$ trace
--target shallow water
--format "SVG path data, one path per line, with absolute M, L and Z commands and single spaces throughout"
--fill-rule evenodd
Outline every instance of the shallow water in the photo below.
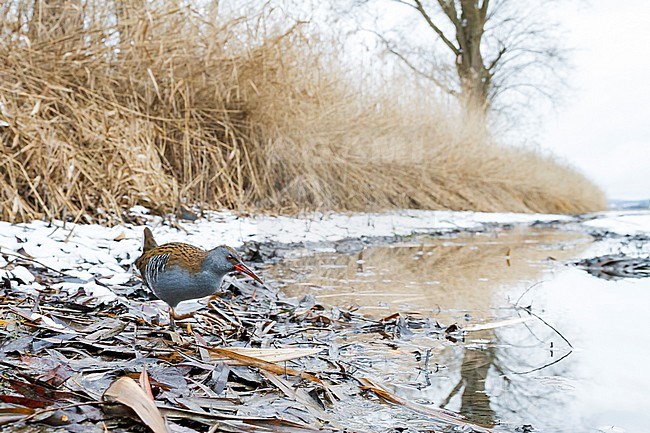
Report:
M 650 430 L 650 374 L 647 364 L 650 352 L 650 279 L 606 281 L 563 263 L 570 259 L 589 256 L 615 247 L 593 242 L 589 236 L 564 231 L 527 229 L 447 238 L 418 237 L 402 244 L 374 247 L 355 254 L 324 253 L 287 260 L 267 270 L 288 295 L 300 297 L 311 293 L 323 306 L 355 305 L 368 316 L 383 317 L 395 312 L 418 312 L 446 326 L 455 322 L 464 327 L 528 316 L 528 322 L 468 333 L 462 342 L 415 334 L 391 342 L 361 335 L 342 335 L 338 340 L 340 357 L 411 401 L 447 408 L 465 414 L 470 421 L 505 431 L 530 431 L 522 426 L 532 425 L 536 431 L 555 432 L 598 431 L 642 432 Z M 360 424 L 376 422 L 416 428 L 426 427 L 426 422 L 389 407 L 367 414 L 361 400 L 350 399 L 349 412 Z M 514 306 L 528 306 L 559 332 Z

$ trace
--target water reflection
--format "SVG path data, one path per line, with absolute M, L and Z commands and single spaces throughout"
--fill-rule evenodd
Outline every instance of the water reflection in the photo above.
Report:
M 454 387 L 449 395 L 443 400 L 442 407 L 444 407 L 458 392 L 462 392 L 460 412 L 472 419 L 476 422 L 484 426 L 493 427 L 495 423 L 495 413 L 490 406 L 490 398 L 486 390 L 486 384 L 489 371 L 494 362 L 494 347 L 489 347 L 485 350 L 473 349 L 468 349 L 463 352 L 463 360 L 460 368 L 461 378 Z
M 529 230 L 509 231 L 450 238 L 419 237 L 408 243 L 375 247 L 354 255 L 327 253 L 285 261 L 271 269 L 278 283 L 289 296 L 315 295 L 318 301 L 327 305 L 359 305 L 363 311 L 376 316 L 411 310 L 428 313 L 445 320 L 486 319 L 496 314 L 490 308 L 503 306 L 503 293 L 515 283 L 523 289 L 538 279 L 540 273 L 555 267 L 553 260 L 566 260 L 588 245 L 591 240 L 585 236 L 565 232 Z M 496 296 L 500 300 L 495 304 L 492 299 Z
M 319 302 L 330 306 L 356 304 L 367 314 L 384 317 L 395 311 L 417 311 L 446 324 L 458 321 L 464 326 L 514 317 L 523 312 L 513 309 L 513 304 L 530 305 L 565 336 L 576 349 L 568 357 L 554 364 L 571 350 L 558 334 L 539 320 L 469 333 L 463 341 L 453 342 L 425 332 L 408 335 L 396 340 L 378 338 L 376 334 L 369 335 L 343 334 L 337 337 L 340 356 L 351 367 L 374 377 L 411 401 L 450 409 L 464 414 L 473 422 L 502 431 L 526 431 L 523 425 L 532 425 L 537 431 L 552 432 L 596 431 L 602 426 L 615 426 L 626 431 L 644 431 L 649 423 L 650 379 L 646 364 L 650 356 L 650 280 L 603 281 L 575 268 L 566 267 L 558 263 L 599 248 L 584 236 L 559 231 L 528 230 L 446 239 L 419 238 L 410 243 L 368 249 L 361 256 L 329 253 L 287 261 L 269 270 L 289 295 L 314 294 Z M 427 422 L 412 414 L 405 415 L 390 406 L 371 413 L 357 410 L 359 427 L 385 412 L 385 416 L 415 429 L 428 429 Z M 364 406 L 363 400 L 359 398 L 357 409 Z M 350 411 L 356 410 L 352 399 Z

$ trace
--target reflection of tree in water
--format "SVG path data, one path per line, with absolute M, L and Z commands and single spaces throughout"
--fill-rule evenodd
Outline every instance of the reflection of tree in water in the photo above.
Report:
M 497 346 L 494 354 L 492 375 L 490 381 L 489 391 L 492 396 L 492 407 L 499 413 L 513 413 L 526 424 L 550 426 L 554 424 L 570 431 L 571 427 L 567 425 L 571 406 L 575 402 L 570 392 L 573 388 L 569 379 L 572 375 L 567 358 L 558 363 L 552 364 L 568 353 L 569 348 L 563 344 L 556 334 L 540 322 L 529 322 L 528 327 L 517 327 L 498 329 L 492 342 Z M 556 342 L 556 347 L 551 351 L 550 341 Z M 561 407 L 561 411 L 553 410 Z
M 461 378 L 457 383 L 449 394 L 443 401 L 440 406 L 445 407 L 451 399 L 461 392 L 461 405 L 460 412 L 474 422 L 487 427 L 493 427 L 495 424 L 495 413 L 492 409 L 490 403 L 490 396 L 486 390 L 486 382 L 489 370 L 494 360 L 494 348 L 490 347 L 485 350 L 471 349 L 465 349 L 463 352 L 463 360 L 460 369 Z
M 549 364 L 566 353 L 566 350 L 556 351 L 551 359 L 546 348 L 550 340 L 558 340 L 547 328 L 533 326 L 529 329 L 520 326 L 516 328 L 483 331 L 480 339 L 491 341 L 481 348 L 458 346 L 462 351 L 462 360 L 459 365 L 449 365 L 450 370 L 458 369 L 460 376 L 450 391 L 437 390 L 443 393 L 439 406 L 445 408 L 454 400 L 460 399 L 460 408 L 455 405 L 454 409 L 467 416 L 470 421 L 489 427 L 495 426 L 498 414 L 507 416 L 506 421 L 516 419 L 522 424 L 541 425 L 555 424 L 566 428 L 566 413 L 553 412 L 552 408 L 562 407 L 568 410 L 571 396 L 566 390 L 567 384 L 562 378 L 570 377 L 567 364 L 561 363 L 526 374 L 520 374 Z M 552 383 L 544 383 L 545 379 Z

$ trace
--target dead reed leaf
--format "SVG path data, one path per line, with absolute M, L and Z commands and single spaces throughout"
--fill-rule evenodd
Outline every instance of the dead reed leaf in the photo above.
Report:
M 288 361 L 302 357 L 314 355 L 323 351 L 321 348 L 265 348 L 261 349 L 257 348 L 231 347 L 221 348 L 237 354 L 258 359 L 264 361 L 274 363 Z M 217 352 L 212 352 L 212 359 L 217 360 L 222 360 L 230 357 L 226 355 L 222 355 Z
M 141 388 L 145 393 L 150 400 L 153 401 L 155 400 L 152 391 L 148 373 L 147 374 L 146 366 L 146 362 L 143 366 L 143 368 L 139 377 L 139 384 Z
M 169 433 L 166 423 L 155 403 L 139 385 L 132 379 L 128 377 L 121 377 L 112 384 L 104 393 L 104 400 L 114 402 L 118 402 L 132 409 L 144 423 L 155 433 Z
M 315 376 L 309 373 L 298 371 L 288 367 L 279 365 L 257 357 L 243 354 L 236 348 L 211 348 L 207 349 L 212 353 L 235 360 L 244 365 L 253 366 L 263 370 L 278 374 L 285 374 L 303 378 L 324 386 L 323 382 Z
M 35 410 L 31 408 L 21 407 L 7 407 L 3 408 L 0 408 L 0 426 L 22 421 L 26 417 L 31 415 L 35 413 Z
M 230 415 L 218 413 L 211 413 L 186 409 L 168 407 L 162 405 L 158 407 L 161 413 L 169 419 L 184 419 L 206 423 L 210 422 L 221 421 L 225 422 L 230 428 L 226 431 L 238 431 L 247 432 L 251 431 L 249 426 L 257 426 L 267 431 L 292 433 L 313 432 L 333 432 L 333 430 L 326 428 L 322 428 L 316 429 L 309 426 L 292 421 L 280 418 L 272 418 Z M 219 431 L 217 428 L 210 431 Z
M 519 324 L 532 320 L 535 318 L 529 315 L 528 317 L 515 318 L 499 321 L 488 323 L 471 325 L 463 327 L 461 330 L 465 332 L 473 332 L 492 329 Z
M 309 395 L 305 390 L 293 388 L 290 383 L 283 379 L 278 375 L 268 371 L 262 371 L 261 373 L 290 399 L 300 403 L 307 408 L 307 410 L 320 419 L 331 422 L 331 417 L 322 409 L 317 404 Z
M 415 412 L 429 416 L 435 419 L 452 425 L 462 427 L 468 425 L 475 431 L 481 433 L 490 433 L 490 429 L 465 421 L 463 416 L 454 412 L 429 406 L 422 405 L 412 402 L 389 391 L 381 385 L 369 378 L 359 378 L 362 389 L 371 391 L 384 400 L 407 408 Z

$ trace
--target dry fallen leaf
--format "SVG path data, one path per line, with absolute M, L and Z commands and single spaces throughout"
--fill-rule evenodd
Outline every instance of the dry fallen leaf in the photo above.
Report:
M 166 423 L 155 403 L 135 381 L 128 377 L 122 377 L 117 380 L 108 388 L 104 394 L 104 400 L 114 402 L 118 402 L 132 409 L 147 426 L 155 433 L 169 433 Z
M 224 347 L 229 353 L 233 353 L 269 362 L 283 362 L 307 356 L 311 356 L 323 351 L 323 348 L 255 348 L 233 347 Z M 222 360 L 225 358 L 233 358 L 226 354 L 216 351 L 212 351 L 212 358 L 216 360 Z
M 120 234 L 116 236 L 113 240 L 115 241 L 119 241 L 124 239 L 126 238 L 126 234 L 123 232 L 120 233 Z
M 518 318 L 514 318 L 505 320 L 488 323 L 471 325 L 467 326 L 462 329 L 465 332 L 472 332 L 493 329 L 499 328 L 501 327 L 514 325 L 526 322 L 534 319 L 533 315 L 528 317 Z
M 148 373 L 147 374 L 146 367 L 146 362 L 139 377 L 139 385 L 150 399 L 150 400 L 154 401 L 154 397 L 152 391 Z
M 479 433 L 490 433 L 492 430 L 464 420 L 463 416 L 455 412 L 428 405 L 427 406 L 412 402 L 390 391 L 377 382 L 370 378 L 365 377 L 358 379 L 362 389 L 371 391 L 382 399 L 391 403 L 405 407 L 417 413 L 427 415 L 439 421 L 445 422 L 458 427 L 466 428 L 465 426 L 471 427 L 472 431 Z
M 11 424 L 22 421 L 26 417 L 34 414 L 35 410 L 31 408 L 17 407 L 5 407 L 0 409 L 0 426 Z
M 269 371 L 278 374 L 284 374 L 303 378 L 325 386 L 324 383 L 318 378 L 312 374 L 295 370 L 287 367 L 283 367 L 279 365 L 261 358 L 241 353 L 263 350 L 261 349 L 253 349 L 246 351 L 241 348 L 213 348 L 207 349 L 213 354 L 230 358 L 237 361 L 243 365 L 253 366 L 263 370 Z M 303 351 L 314 351 L 315 349 L 303 349 Z M 283 349 L 268 349 L 269 352 Z M 290 349 L 297 353 L 300 349 Z M 317 348 L 315 353 L 322 351 Z M 308 356 L 303 354 L 300 356 Z

